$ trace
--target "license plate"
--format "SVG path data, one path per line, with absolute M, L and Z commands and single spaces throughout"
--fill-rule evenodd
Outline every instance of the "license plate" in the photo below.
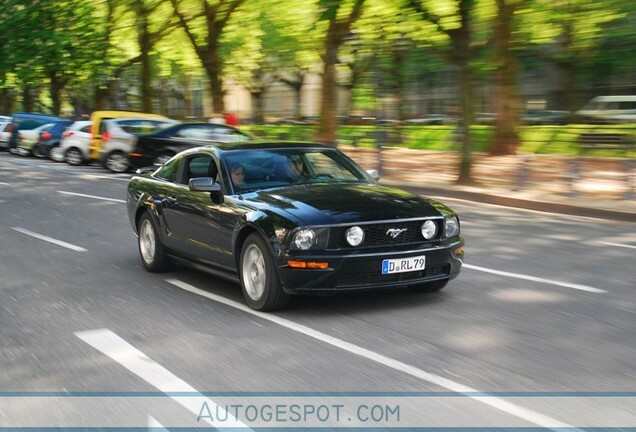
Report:
M 413 257 L 394 259 L 386 259 L 382 261 L 382 274 L 389 274 L 409 272 L 423 270 L 425 267 L 425 260 L 426 256 L 417 256 Z

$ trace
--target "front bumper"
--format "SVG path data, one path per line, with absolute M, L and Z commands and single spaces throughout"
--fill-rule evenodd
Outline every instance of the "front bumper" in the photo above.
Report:
M 441 280 L 449 280 L 455 278 L 461 271 L 464 240 L 461 238 L 449 244 L 422 249 L 416 249 L 405 251 L 388 251 L 382 252 L 339 255 L 310 255 L 299 258 L 293 257 L 294 260 L 321 262 L 328 262 L 328 269 L 299 269 L 289 267 L 286 260 L 278 260 L 278 271 L 284 291 L 291 294 L 300 293 L 330 293 L 374 289 L 406 287 Z M 426 255 L 426 267 L 422 270 L 382 275 L 382 261 L 386 259 L 406 258 Z

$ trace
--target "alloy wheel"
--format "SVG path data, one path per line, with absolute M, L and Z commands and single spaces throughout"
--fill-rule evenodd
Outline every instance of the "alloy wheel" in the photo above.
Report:
M 156 243 L 155 233 L 153 227 L 151 223 L 148 219 L 144 219 L 139 230 L 139 244 L 142 257 L 146 263 L 151 264 L 153 263 L 155 257 Z
M 242 266 L 242 279 L 247 293 L 251 300 L 257 301 L 264 295 L 267 279 L 267 275 L 264 256 L 262 252 L 257 245 L 251 244 L 246 248 Z

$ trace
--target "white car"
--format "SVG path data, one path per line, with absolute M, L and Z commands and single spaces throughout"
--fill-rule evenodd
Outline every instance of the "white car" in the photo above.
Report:
M 9 146 L 10 132 L 9 133 L 10 127 L 8 126 L 12 124 L 12 122 L 10 121 L 3 121 L 1 122 L 0 123 L 0 148 L 5 148 L 6 150 Z
M 104 167 L 113 172 L 120 173 L 128 171 L 130 167 L 129 154 L 135 147 L 137 140 L 137 136 L 154 133 L 181 122 L 170 119 L 164 119 L 140 117 L 137 118 L 123 118 L 108 120 L 103 122 L 102 138 L 102 146 L 100 150 L 100 161 Z
M 65 161 L 71 165 L 80 165 L 84 163 L 88 160 L 90 143 L 92 138 L 91 127 L 92 121 L 76 121 L 64 132 L 60 144 L 59 149 L 52 157 L 53 160 L 60 161 Z
M 48 123 L 33 129 L 18 130 L 18 141 L 17 145 L 16 152 L 22 156 L 27 156 L 31 155 L 33 151 L 33 147 L 38 143 L 40 137 L 40 133 L 45 130 L 53 126 L 53 123 Z

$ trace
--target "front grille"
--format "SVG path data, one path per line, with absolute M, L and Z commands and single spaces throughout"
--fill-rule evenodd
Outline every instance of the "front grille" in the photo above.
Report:
M 450 265 L 446 264 L 441 266 L 432 267 L 421 271 L 383 275 L 381 273 L 351 274 L 342 276 L 338 282 L 339 287 L 349 287 L 371 285 L 388 285 L 411 281 L 415 282 L 430 279 L 448 276 L 450 271 Z
M 377 224 L 359 225 L 364 231 L 365 235 L 363 243 L 356 248 L 365 247 L 370 247 L 400 245 L 418 243 L 426 241 L 422 236 L 421 231 L 421 226 L 424 220 L 401 222 Z M 353 248 L 347 242 L 345 236 L 346 230 L 350 227 L 342 227 L 338 229 L 338 248 Z M 441 219 L 433 219 L 437 226 L 437 233 L 433 240 L 439 238 L 442 232 Z M 386 232 L 390 230 L 405 230 L 394 238 Z

